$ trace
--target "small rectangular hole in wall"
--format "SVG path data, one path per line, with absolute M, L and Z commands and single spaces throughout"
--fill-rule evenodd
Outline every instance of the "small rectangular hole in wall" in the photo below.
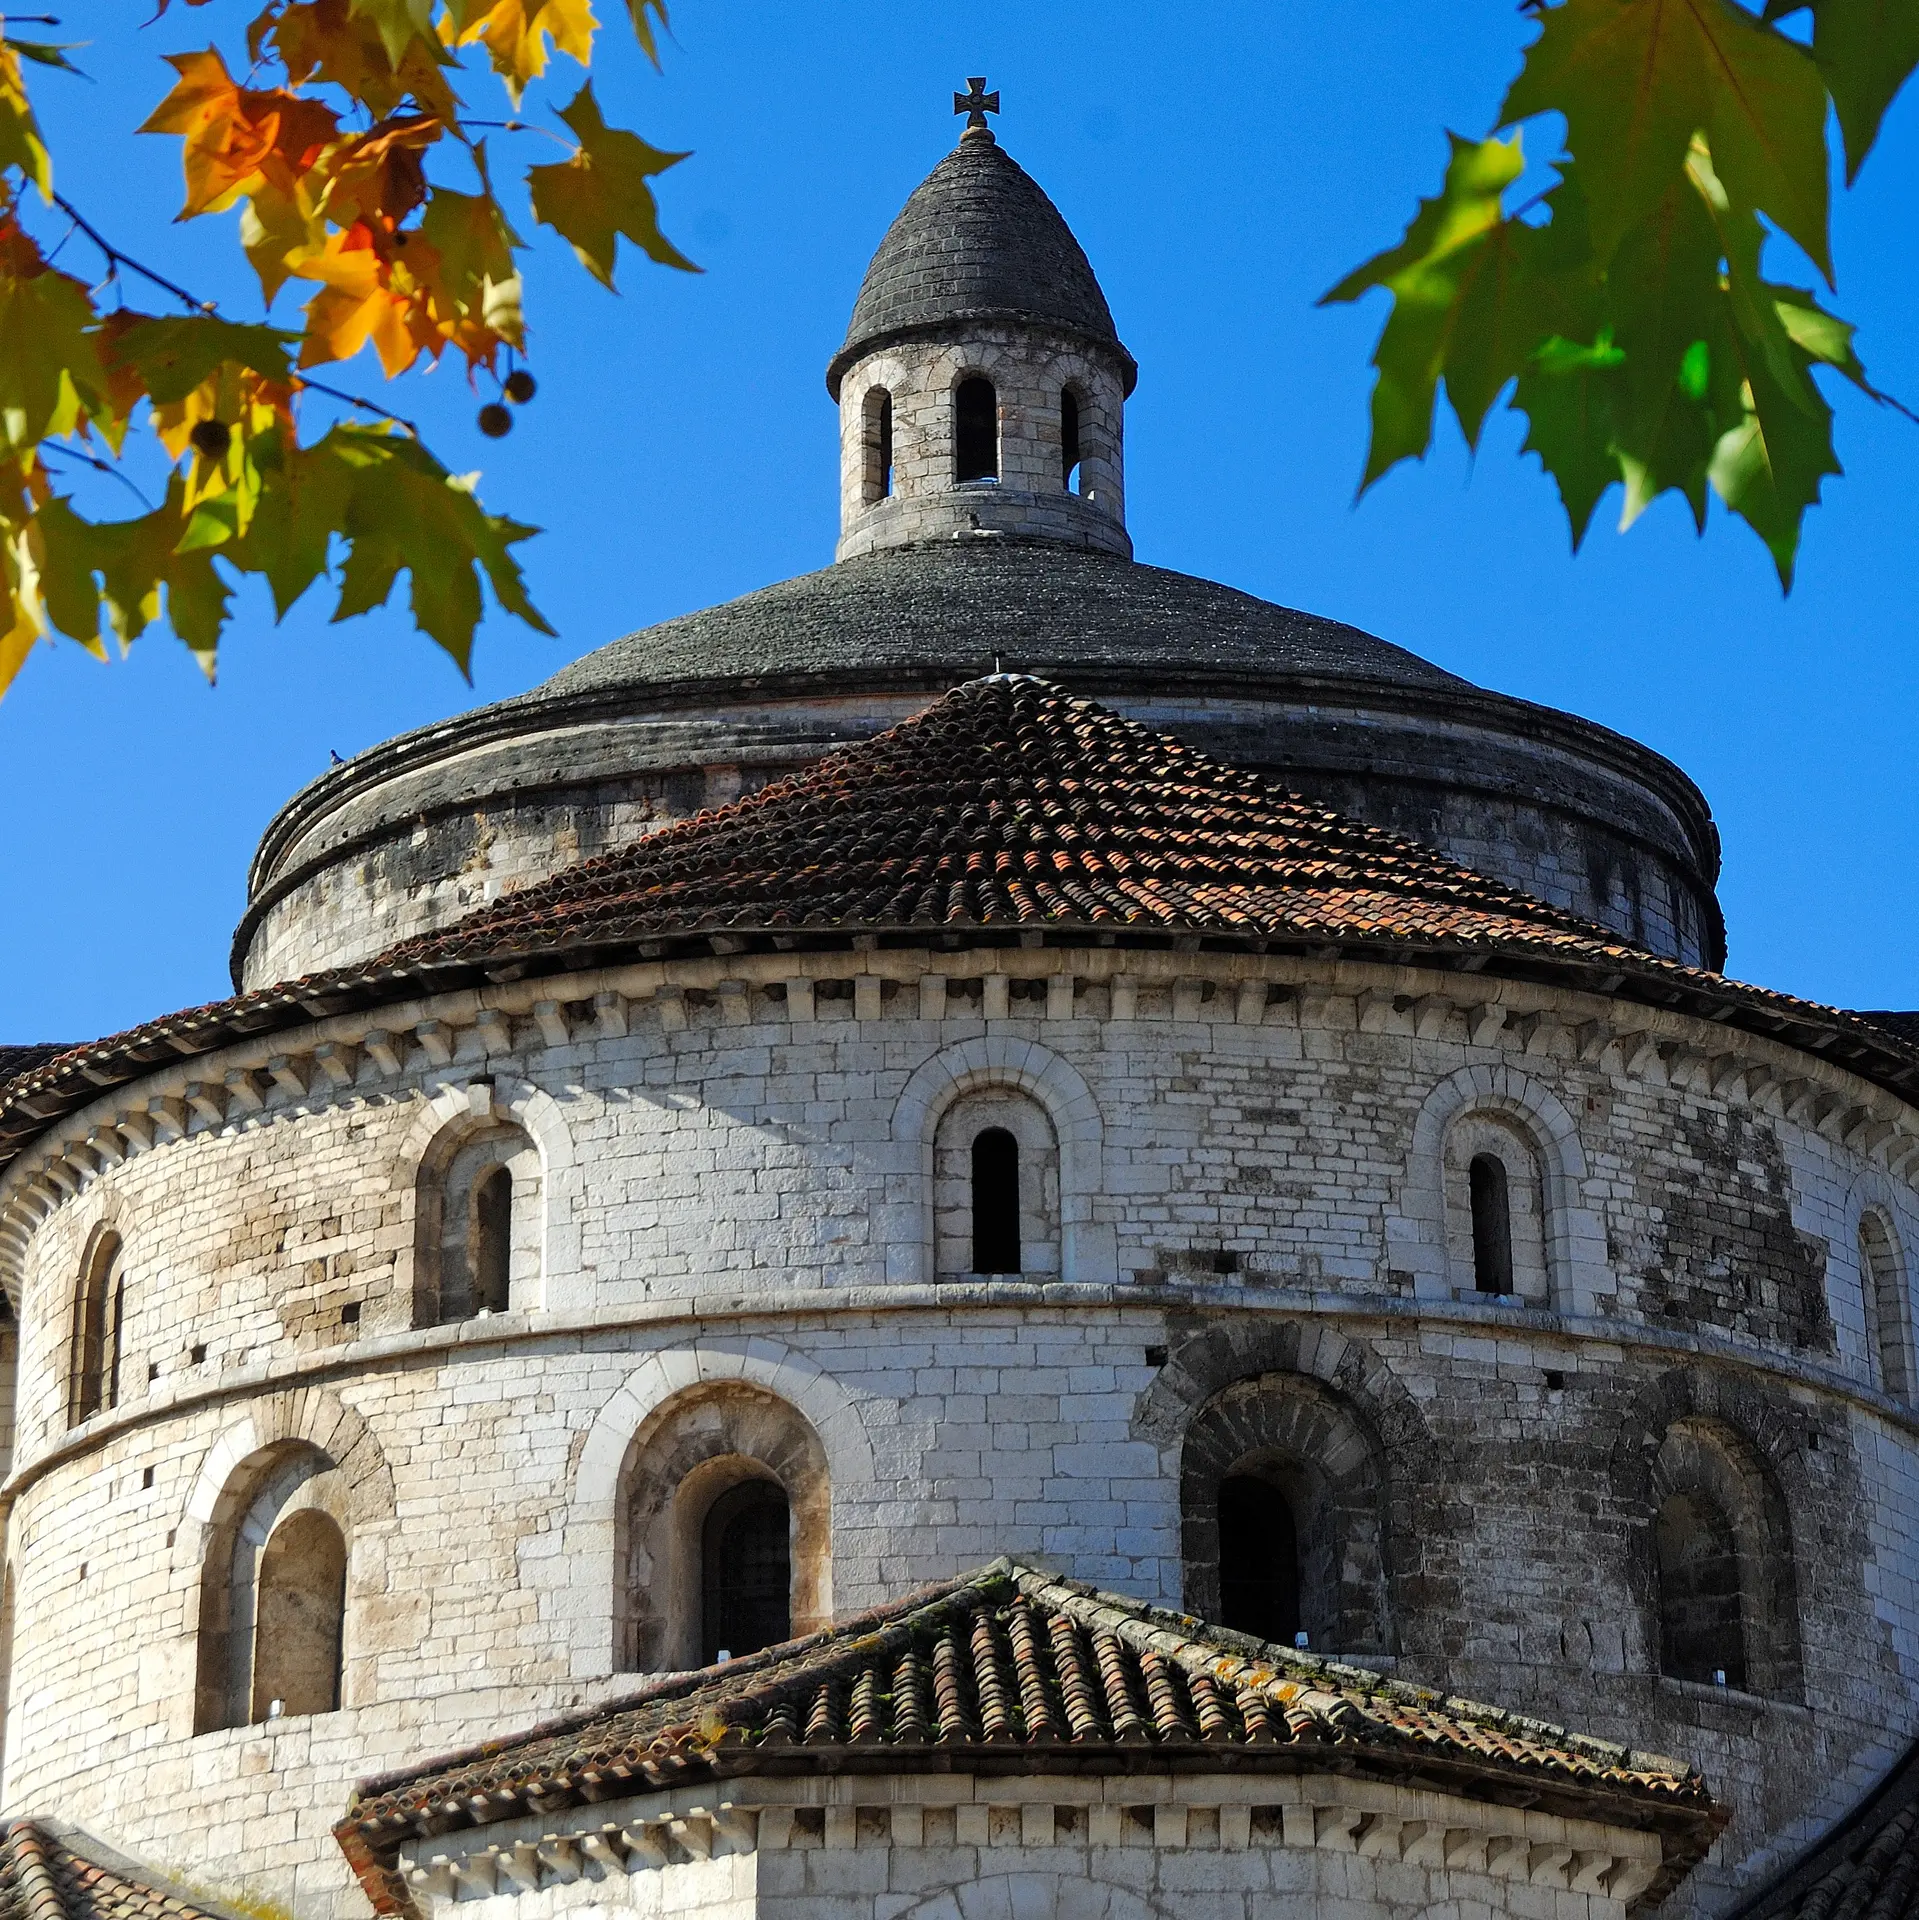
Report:
M 1211 1257 L 1211 1269 L 1215 1274 L 1226 1275 L 1238 1273 L 1240 1264 L 1239 1255 L 1233 1251 L 1217 1250 Z
M 83 1561 L 79 1566 L 78 1573 L 79 1580 L 84 1581 L 88 1578 L 89 1564 Z
M 1169 1351 L 1167 1347 L 1155 1345 L 1146 1347 L 1144 1355 L 1145 1362 L 1149 1367 L 1162 1368 L 1168 1363 Z
M 150 1385 L 160 1378 L 161 1369 L 158 1362 L 150 1362 L 147 1369 L 147 1380 Z
M 346 1304 L 341 1308 L 340 1319 L 342 1325 L 353 1326 L 359 1324 L 361 1312 L 361 1302 L 351 1302 Z
M 1544 1372 L 1545 1385 L 1548 1390 L 1554 1392 L 1562 1391 L 1565 1387 L 1566 1377 L 1563 1371 L 1549 1369 Z
M 143 1470 L 141 1483 L 143 1490 L 153 1488 L 155 1481 L 155 1469 L 149 1465 Z
M 190 1350 L 190 1363 L 196 1365 L 203 1364 L 207 1358 L 208 1349 L 205 1343 L 195 1343 Z

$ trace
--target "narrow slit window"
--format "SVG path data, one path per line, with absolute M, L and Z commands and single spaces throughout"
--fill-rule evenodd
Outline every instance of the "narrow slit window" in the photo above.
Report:
M 1069 491 L 1074 490 L 1075 478 L 1081 463 L 1081 414 L 1079 396 L 1070 388 L 1062 390 L 1061 402 L 1062 486 Z
M 978 375 L 961 380 L 955 392 L 955 478 L 958 483 L 998 481 L 999 475 L 998 414 L 996 393 L 992 382 Z
M 1508 1172 L 1503 1162 L 1493 1154 L 1476 1154 L 1470 1162 L 1469 1185 L 1476 1290 L 1486 1294 L 1505 1295 L 1513 1293 L 1513 1257 Z
M 750 1480 L 732 1488 L 716 1499 L 705 1520 L 702 1540 L 703 1660 L 710 1665 L 724 1652 L 733 1658 L 782 1642 L 791 1637 L 791 1513 L 785 1489 L 768 1481 Z
M 1906 1322 L 1899 1271 L 1889 1232 L 1881 1218 L 1871 1212 L 1861 1217 L 1858 1234 L 1861 1276 L 1879 1381 L 1886 1394 L 1907 1402 L 1912 1398 Z
M 1002 1127 L 984 1129 L 974 1140 L 972 1150 L 973 1271 L 980 1274 L 1017 1274 L 1022 1271 L 1019 1208 L 1019 1148 L 1014 1135 Z
M 1220 1482 L 1218 1504 L 1221 1625 L 1281 1645 L 1292 1645 L 1301 1626 L 1298 1542 L 1295 1516 L 1283 1491 L 1255 1475 L 1234 1474 Z
M 115 1402 L 108 1388 L 110 1379 L 116 1394 L 120 1337 L 119 1314 L 125 1300 L 117 1276 L 119 1241 L 109 1235 L 95 1250 L 84 1269 L 74 1297 L 68 1388 L 68 1425 L 79 1425 Z
M 506 1166 L 495 1166 L 476 1182 L 473 1194 L 473 1227 L 471 1236 L 474 1303 L 475 1311 L 505 1312 L 509 1304 L 512 1210 L 512 1174 Z
M 875 387 L 866 394 L 863 406 L 863 448 L 864 456 L 863 497 L 868 505 L 890 496 L 894 489 L 894 451 L 893 406 L 890 390 Z

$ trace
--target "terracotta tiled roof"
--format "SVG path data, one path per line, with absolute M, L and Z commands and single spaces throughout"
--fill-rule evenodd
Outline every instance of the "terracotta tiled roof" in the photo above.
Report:
M 124 1856 L 83 1831 L 60 1822 L 34 1818 L 8 1820 L 0 1834 L 0 1920 L 244 1920 L 236 1910 Z
M 1914 1746 L 1866 1801 L 1738 1911 L 1733 1920 L 1902 1920 L 1919 1908 L 1919 1745 Z
M 1919 1098 L 1919 1042 L 1861 1018 L 1662 959 L 1599 927 L 1477 874 L 1414 842 L 1302 801 L 1263 779 L 1031 677 L 997 676 L 963 685 L 916 717 L 746 798 L 516 892 L 444 929 L 357 964 L 245 994 L 76 1048 L 0 1086 L 0 1164 L 51 1121 L 154 1066 L 323 1015 L 491 982 L 681 954 L 939 941 L 1298 950 L 1542 979 L 1697 1014 L 1815 1050 L 1910 1099 Z
M 1701 1855 L 1722 1822 L 1697 1771 L 1663 1758 L 1286 1650 L 1005 1560 L 796 1641 L 692 1674 L 671 1675 L 625 1698 L 483 1747 L 363 1782 L 335 1834 L 376 1895 L 404 1838 L 511 1818 L 536 1801 L 539 1810 L 745 1773 L 962 1770 L 971 1772 L 1331 1770 L 1505 1800 L 1522 1788 L 1529 1805 L 1662 1830 L 1673 1880 Z
M 1615 935 L 1486 879 L 1417 844 L 1303 801 L 1178 741 L 1030 677 L 997 676 L 963 685 L 922 714 L 743 799 L 515 893 L 454 926 L 394 950 L 394 960 L 443 958 L 701 930 L 1068 928 L 1337 937 L 1356 935 L 1480 945 L 1503 941 L 1624 951 Z
M 70 1050 L 74 1043 L 30 1043 L 26 1044 L 0 1044 L 0 1084 L 25 1075 Z

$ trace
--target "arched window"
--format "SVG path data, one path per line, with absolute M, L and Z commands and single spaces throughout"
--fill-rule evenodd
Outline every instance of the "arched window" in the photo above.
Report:
M 307 1508 L 288 1517 L 269 1535 L 259 1563 L 250 1719 L 256 1722 L 278 1717 L 332 1712 L 339 1706 L 347 1549 L 339 1526 L 324 1512 Z
M 749 1382 L 721 1381 L 697 1385 L 667 1399 L 635 1432 L 622 1465 L 615 1511 L 615 1561 L 621 1572 L 613 1606 L 613 1664 L 627 1671 L 683 1670 L 711 1662 L 722 1648 L 735 1656 L 819 1627 L 832 1615 L 831 1487 L 824 1448 L 811 1424 L 792 1406 Z
M 702 1532 L 703 1661 L 711 1665 L 723 1652 L 733 1658 L 791 1638 L 791 1515 L 785 1490 L 776 1483 L 751 1478 L 722 1493 L 708 1510 Z
M 1021 1273 L 1019 1149 L 1015 1136 L 1005 1128 L 994 1126 L 977 1133 L 972 1146 L 972 1200 L 973 1272 L 985 1275 Z
M 1503 1104 L 1488 1103 L 1457 1110 L 1445 1124 L 1441 1156 L 1447 1269 L 1456 1296 L 1469 1299 L 1513 1298 L 1539 1306 L 1550 1305 L 1553 1296 L 1549 1269 L 1546 1158 L 1528 1117 Z
M 961 380 L 955 391 L 955 478 L 957 482 L 996 481 L 999 476 L 999 431 L 997 399 L 993 383 L 977 374 Z
M 1743 1690 L 1748 1686 L 1739 1555 L 1731 1521 L 1706 1493 L 1692 1491 L 1669 1494 L 1656 1513 L 1654 1531 L 1658 1584 L 1661 1672 L 1674 1679 L 1711 1684 L 1723 1676 L 1724 1685 Z
M 893 491 L 893 404 L 890 390 L 875 387 L 864 396 L 862 416 L 863 498 L 868 505 L 890 496 Z
M 1079 395 L 1070 387 L 1061 392 L 1062 487 L 1073 491 L 1075 474 L 1081 463 L 1081 409 Z
M 1866 1318 L 1873 1358 L 1882 1388 L 1889 1396 L 1909 1402 L 1913 1398 L 1908 1323 L 1900 1265 L 1889 1227 L 1881 1215 L 1870 1210 L 1860 1218 L 1858 1233 L 1859 1267 Z
M 1236 1472 L 1222 1481 L 1218 1493 L 1220 1625 L 1280 1644 L 1291 1645 L 1301 1627 L 1298 1531 L 1290 1502 L 1282 1490 L 1259 1476 Z
M 1513 1292 L 1513 1254 L 1508 1176 L 1504 1162 L 1491 1153 L 1474 1154 L 1469 1164 L 1469 1202 L 1471 1211 L 1475 1288 L 1482 1293 L 1505 1295 Z
M 505 1311 L 509 1303 L 513 1182 L 511 1170 L 503 1164 L 490 1167 L 474 1183 L 471 1200 L 473 1216 L 469 1239 L 473 1302 L 476 1311 Z
M 1265 1374 L 1237 1382 L 1207 1400 L 1186 1427 L 1180 1462 L 1181 1537 L 1186 1612 L 1287 1646 L 1304 1630 L 1313 1649 L 1329 1652 L 1391 1652 L 1393 1637 L 1388 1596 L 1384 1466 L 1378 1439 L 1349 1402 L 1316 1380 L 1293 1374 Z
M 475 1315 L 537 1304 L 542 1232 L 542 1174 L 538 1149 L 518 1126 L 498 1119 L 453 1127 L 430 1149 L 419 1170 L 416 1208 L 413 1317 L 415 1326 L 455 1323 Z
M 69 1369 L 68 1425 L 77 1425 L 106 1408 L 117 1404 L 121 1340 L 121 1324 L 125 1301 L 124 1278 L 120 1271 L 120 1240 L 109 1232 L 92 1248 L 82 1272 L 74 1302 Z
M 201 1580 L 194 1731 L 202 1733 L 293 1715 L 330 1712 L 341 1704 L 351 1487 L 331 1454 L 305 1440 L 283 1440 L 265 1446 L 242 1463 L 219 1494 L 205 1537 Z

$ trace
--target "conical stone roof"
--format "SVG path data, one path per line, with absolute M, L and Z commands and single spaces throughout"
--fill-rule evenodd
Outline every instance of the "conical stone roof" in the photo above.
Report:
M 911 195 L 880 244 L 860 287 L 844 344 L 828 368 L 827 383 L 836 396 L 840 375 L 858 356 L 884 343 L 957 323 L 1018 322 L 1059 329 L 1108 348 L 1122 363 L 1127 392 L 1135 382 L 1136 366 L 1119 341 L 1109 308 L 1086 254 L 1045 192 L 989 135 L 966 135 Z

